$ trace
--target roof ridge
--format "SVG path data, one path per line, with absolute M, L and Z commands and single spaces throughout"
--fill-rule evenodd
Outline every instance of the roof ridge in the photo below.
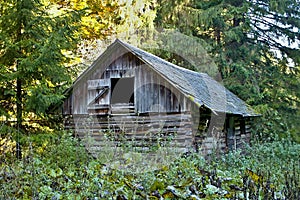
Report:
M 115 41 L 116 42 L 118 42 L 126 48 L 130 50 L 131 50 L 131 52 L 135 54 L 134 51 L 134 49 L 137 49 L 138 51 L 142 51 L 142 52 L 151 56 L 163 62 L 169 64 L 167 65 L 171 65 L 171 66 L 179 69 L 185 71 L 192 73 L 201 74 L 209 76 L 207 73 L 194 71 L 177 65 L 166 60 L 165 60 L 162 58 L 152 53 L 146 51 L 138 47 L 134 46 L 133 45 L 123 41 L 117 38 Z

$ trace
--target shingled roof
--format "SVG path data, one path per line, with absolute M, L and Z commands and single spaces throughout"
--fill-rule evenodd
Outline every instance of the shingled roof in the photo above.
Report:
M 180 91 L 192 101 L 199 107 L 203 106 L 209 108 L 212 112 L 217 113 L 225 113 L 245 116 L 257 116 L 257 114 L 242 100 L 218 82 L 205 73 L 200 73 L 196 72 L 180 67 L 169 62 L 161 58 L 143 50 L 117 39 L 114 43 L 109 46 L 108 49 L 112 48 L 114 49 L 120 46 L 125 48 L 162 76 L 166 80 Z M 104 55 L 102 54 L 94 63 L 91 67 L 86 70 L 77 80 L 75 83 L 83 76 L 90 71 L 93 71 L 93 68 L 97 66 L 96 64 Z

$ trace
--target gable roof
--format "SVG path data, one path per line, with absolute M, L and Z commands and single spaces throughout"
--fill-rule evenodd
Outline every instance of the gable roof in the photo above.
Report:
M 215 113 L 226 113 L 247 116 L 258 116 L 246 103 L 215 80 L 205 73 L 199 73 L 180 67 L 150 53 L 133 46 L 118 39 L 113 43 L 112 43 L 102 55 L 85 71 L 77 78 L 74 84 L 78 83 L 80 79 L 97 68 L 97 64 L 114 49 L 119 47 L 123 47 L 125 48 L 155 71 L 192 101 L 199 107 L 204 106 L 208 108 Z

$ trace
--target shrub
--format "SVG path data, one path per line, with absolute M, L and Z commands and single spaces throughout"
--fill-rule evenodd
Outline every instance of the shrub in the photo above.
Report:
M 204 159 L 200 154 L 186 154 L 168 165 L 163 166 L 159 169 L 142 173 L 137 173 L 121 170 L 111 169 L 106 165 L 102 164 L 102 160 L 92 158 L 78 141 L 69 134 L 64 132 L 48 137 L 44 137 L 45 141 L 37 142 L 38 139 L 30 139 L 32 148 L 21 161 L 7 162 L 1 165 L 0 174 L 0 199 L 148 199 L 239 199 L 299 199 L 299 182 L 300 178 L 299 157 L 300 145 L 285 141 L 269 143 L 248 147 L 245 152 L 232 152 L 221 156 Z M 33 146 L 32 141 L 36 141 Z

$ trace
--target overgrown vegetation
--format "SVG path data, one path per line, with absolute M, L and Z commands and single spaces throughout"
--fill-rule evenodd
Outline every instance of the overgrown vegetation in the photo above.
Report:
M 4 153 L 2 148 L 6 146 L 1 143 L 0 190 L 0 199 L 114 199 L 221 199 L 299 199 L 300 195 L 299 189 L 300 172 L 299 157 L 300 145 L 285 141 L 268 143 L 247 148 L 244 153 L 237 151 L 218 157 L 212 155 L 209 159 L 205 159 L 198 154 L 186 154 L 173 162 L 156 170 L 143 173 L 131 173 L 127 171 L 108 168 L 101 160 L 92 158 L 80 143 L 69 134 L 65 133 L 54 133 L 49 138 L 49 134 L 40 134 L 38 140 L 35 136 L 27 138 L 25 155 L 22 160 L 17 160 L 12 156 L 12 152 L 8 150 Z

